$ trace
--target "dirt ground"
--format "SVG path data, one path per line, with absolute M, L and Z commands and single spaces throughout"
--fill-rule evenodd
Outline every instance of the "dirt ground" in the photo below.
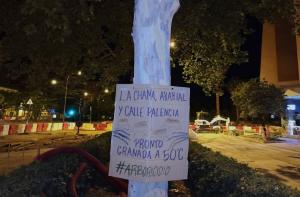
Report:
M 80 135 L 76 135 L 76 131 L 60 131 L 53 133 L 31 134 L 13 135 L 0 137 L 0 175 L 6 174 L 12 171 L 20 166 L 30 164 L 37 155 L 45 152 L 54 148 L 64 146 L 74 146 L 88 140 L 93 138 L 97 135 L 103 133 L 98 131 L 80 131 Z

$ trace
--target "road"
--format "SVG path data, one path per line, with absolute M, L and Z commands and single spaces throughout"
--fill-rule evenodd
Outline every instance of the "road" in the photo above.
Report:
M 276 143 L 261 143 L 250 141 L 243 137 L 229 136 L 221 134 L 198 134 L 198 138 L 197 141 L 203 145 L 226 156 L 231 157 L 239 161 L 239 162 L 248 164 L 249 166 L 258 170 L 264 173 L 268 176 L 276 178 L 282 182 L 292 187 L 296 187 L 300 191 L 300 140 L 284 138 L 282 142 Z

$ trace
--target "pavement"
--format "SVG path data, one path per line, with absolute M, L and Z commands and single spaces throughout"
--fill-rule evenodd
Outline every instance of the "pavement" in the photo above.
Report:
M 246 138 L 241 136 L 231 136 L 220 134 L 214 134 L 206 133 L 204 134 L 197 134 L 197 141 L 203 145 L 226 156 L 231 157 L 237 160 L 238 162 L 247 164 L 251 167 L 254 168 L 268 176 L 275 178 L 281 181 L 281 182 L 299 190 L 300 190 L 300 139 L 281 138 L 281 142 L 271 143 L 261 143 L 250 141 Z

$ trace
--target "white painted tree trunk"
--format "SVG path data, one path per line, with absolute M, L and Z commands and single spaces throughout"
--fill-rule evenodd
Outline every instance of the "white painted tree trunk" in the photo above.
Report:
M 173 16 L 179 7 L 179 0 L 135 0 L 135 10 L 133 32 L 135 58 L 134 69 L 134 84 L 153 84 L 170 85 L 170 48 L 171 26 Z
M 167 85 L 171 85 L 170 64 L 170 49 L 171 27 L 173 17 L 180 5 L 179 0 L 135 0 L 135 9 L 133 30 L 134 50 L 135 55 L 134 58 L 134 84 L 146 84 Z M 150 183 L 146 183 L 134 181 L 129 181 L 128 193 L 129 197 L 140 197 L 144 196 L 151 197 L 164 197 L 168 196 L 168 182 Z

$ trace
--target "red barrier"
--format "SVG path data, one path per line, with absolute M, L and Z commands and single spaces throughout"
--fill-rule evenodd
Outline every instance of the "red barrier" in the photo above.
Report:
M 242 125 L 238 125 L 237 127 L 236 125 L 236 129 L 239 131 L 243 131 L 243 126 Z
M 98 131 L 98 123 L 94 123 L 93 125 L 96 131 L 97 129 Z
M 222 130 L 227 131 L 227 126 L 221 126 L 222 128 Z
M 189 129 L 195 130 L 196 128 L 196 126 L 192 124 L 190 126 L 189 124 Z
M 257 133 L 259 133 L 259 127 L 257 126 L 253 126 L 252 129 L 254 131 Z
M 67 130 L 69 126 L 70 125 L 66 122 L 64 122 L 63 125 L 63 130 Z
M 37 123 L 37 130 L 35 131 L 39 132 L 43 132 L 43 123 Z
M 0 136 L 3 136 L 3 127 L 4 129 L 3 125 L 0 125 Z
M 43 132 L 47 132 L 48 124 L 49 123 L 43 123 L 42 130 Z
M 25 129 L 25 133 L 31 133 L 33 126 L 33 125 L 34 124 L 30 123 L 26 125 Z
M 105 130 L 107 128 L 108 124 L 106 123 L 101 123 L 100 125 L 100 129 L 103 130 Z
M 10 124 L 9 129 L 9 135 L 12 135 L 17 133 L 17 125 L 15 124 Z
M 107 124 L 103 123 L 94 123 L 94 126 L 95 130 L 99 131 L 103 131 L 107 128 Z

